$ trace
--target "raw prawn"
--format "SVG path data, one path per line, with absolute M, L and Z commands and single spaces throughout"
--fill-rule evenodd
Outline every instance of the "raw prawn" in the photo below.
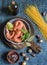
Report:
M 17 42 L 21 42 L 22 41 L 21 36 L 23 35 L 21 31 L 18 31 L 14 37 L 13 41 Z
M 23 22 L 18 20 L 18 22 L 17 20 L 14 24 L 14 30 L 18 30 L 16 29 L 21 30 L 23 28 L 24 24 Z
M 15 33 L 13 32 L 10 33 L 8 29 L 6 29 L 6 37 L 11 40 L 13 37 Z
M 23 40 L 22 39 L 17 37 L 17 39 L 15 36 L 14 41 L 19 43 Z

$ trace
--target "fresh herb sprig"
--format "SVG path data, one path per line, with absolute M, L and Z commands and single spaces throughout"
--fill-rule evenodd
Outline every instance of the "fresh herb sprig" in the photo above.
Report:
M 21 31 L 24 35 L 21 37 L 24 42 L 30 35 L 31 34 L 27 31 L 23 29 Z

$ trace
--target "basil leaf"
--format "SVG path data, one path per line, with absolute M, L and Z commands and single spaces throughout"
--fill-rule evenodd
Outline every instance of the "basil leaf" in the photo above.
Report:
M 21 37 L 23 41 L 27 39 L 28 37 L 29 39 L 30 34 L 28 32 Z
M 34 36 L 32 36 L 28 38 L 28 42 L 33 40 L 34 38 Z
M 24 35 L 21 37 L 22 39 L 23 42 L 26 38 L 26 36 Z
M 26 46 L 30 46 L 32 45 L 28 42 L 26 42 Z
M 6 27 L 9 28 L 7 29 L 11 31 L 13 27 L 13 24 L 10 22 L 9 21 L 6 25 Z
M 25 34 L 27 31 L 23 29 L 21 29 L 21 33 L 22 32 Z

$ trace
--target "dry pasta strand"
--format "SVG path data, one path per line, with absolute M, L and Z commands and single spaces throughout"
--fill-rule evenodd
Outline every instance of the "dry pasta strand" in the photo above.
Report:
M 46 23 L 39 12 L 38 8 L 36 6 L 32 5 L 33 6 L 30 5 L 29 4 L 25 10 L 25 12 L 32 20 L 33 18 L 34 23 L 37 24 L 38 27 L 42 34 L 46 41 L 47 39 L 47 24 Z

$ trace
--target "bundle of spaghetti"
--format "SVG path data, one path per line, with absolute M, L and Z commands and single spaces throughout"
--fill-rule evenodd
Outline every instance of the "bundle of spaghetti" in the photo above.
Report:
M 37 7 L 33 5 L 32 6 L 30 5 L 29 4 L 25 10 L 25 12 L 31 19 L 32 17 L 32 21 L 33 20 L 35 24 L 37 24 L 38 27 L 45 39 L 47 40 L 47 25 L 43 18 L 42 17 Z

